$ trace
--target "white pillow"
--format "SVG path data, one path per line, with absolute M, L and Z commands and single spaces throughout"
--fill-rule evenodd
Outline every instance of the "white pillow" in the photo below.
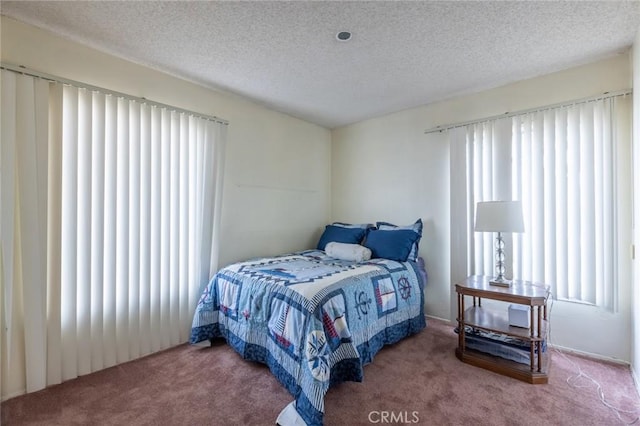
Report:
M 372 253 L 370 249 L 358 244 L 352 244 L 336 242 L 330 242 L 325 246 L 325 251 L 328 256 L 338 259 L 359 262 L 365 261 L 370 259 Z

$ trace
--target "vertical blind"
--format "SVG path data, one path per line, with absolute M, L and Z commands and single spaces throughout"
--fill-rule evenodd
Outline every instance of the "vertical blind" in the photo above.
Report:
M 2 342 L 2 395 L 27 392 L 136 358 L 187 341 L 192 313 L 202 287 L 217 268 L 217 242 L 226 128 L 224 124 L 176 110 L 71 85 L 52 82 L 2 70 L 2 171 L 1 175 L 2 239 L 2 316 L 6 330 Z
M 462 257 L 452 261 L 452 279 L 459 279 L 461 275 L 494 275 L 493 235 L 488 233 L 474 233 L 474 222 L 476 202 L 495 200 L 522 200 L 524 213 L 525 232 L 521 234 L 506 234 L 507 276 L 550 284 L 555 298 L 596 305 L 611 310 L 617 309 L 617 272 L 618 240 L 617 207 L 619 203 L 616 190 L 618 182 L 616 120 L 627 99 L 617 96 L 467 125 L 450 130 L 451 162 L 452 256 Z
M 32 390 L 41 389 L 46 381 L 47 325 L 47 291 L 42 289 L 47 286 L 47 213 L 48 193 L 47 189 L 48 127 L 48 83 L 37 79 L 23 77 L 10 72 L 2 71 L 1 79 L 0 204 L 1 237 L 0 256 L 2 312 L 2 391 L 17 380 L 20 387 Z

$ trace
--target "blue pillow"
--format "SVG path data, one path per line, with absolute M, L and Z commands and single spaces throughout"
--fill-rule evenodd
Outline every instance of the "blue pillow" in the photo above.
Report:
M 405 226 L 399 226 L 386 222 L 377 222 L 377 228 L 380 230 L 410 230 L 417 233 L 418 237 L 413 245 L 408 257 L 408 260 L 415 261 L 417 260 L 419 247 L 419 243 L 422 236 L 423 224 L 421 219 L 419 218 L 414 224 Z
M 359 244 L 365 236 L 366 230 L 367 229 L 359 227 L 355 228 L 331 225 L 327 225 L 317 245 L 317 249 L 321 250 L 325 250 L 325 246 L 330 242 L 336 242 L 354 244 Z
M 383 258 L 403 262 L 407 260 L 414 244 L 419 237 L 417 233 L 411 230 L 373 230 L 368 233 L 364 246 L 368 248 L 372 251 L 372 258 Z
M 348 228 L 362 228 L 364 229 L 375 228 L 375 225 L 369 223 L 357 224 L 353 224 L 341 222 L 334 222 L 330 225 Z

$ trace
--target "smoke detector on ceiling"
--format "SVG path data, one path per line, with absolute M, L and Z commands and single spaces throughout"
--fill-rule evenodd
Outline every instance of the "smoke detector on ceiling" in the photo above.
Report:
M 345 42 L 350 40 L 352 36 L 352 33 L 347 31 L 341 31 L 336 34 L 336 38 L 338 41 Z

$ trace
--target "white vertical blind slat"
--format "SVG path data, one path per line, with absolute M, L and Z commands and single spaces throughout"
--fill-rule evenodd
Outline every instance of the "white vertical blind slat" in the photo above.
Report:
M 555 277 L 551 282 L 553 293 L 559 298 L 568 298 L 569 266 L 568 214 L 569 210 L 568 205 L 569 200 L 568 195 L 568 162 L 567 153 L 568 125 L 567 123 L 568 113 L 566 109 L 561 109 L 555 113 L 556 124 L 555 129 L 555 148 L 554 152 L 556 160 L 555 165 L 555 172 L 556 204 L 555 215 L 556 231 L 554 244 L 557 256 L 556 260 L 557 270 Z
M 39 235 L 38 240 L 39 260 L 45 266 L 40 268 L 38 285 L 39 291 L 43 296 L 43 304 L 38 307 L 46 313 L 46 291 L 42 292 L 42 286 L 46 282 L 47 236 L 48 232 L 47 223 L 48 197 L 48 171 L 49 143 L 48 139 L 49 131 L 49 98 L 50 84 L 47 80 L 36 79 L 34 83 L 35 84 L 36 132 L 36 168 L 35 172 L 36 178 L 38 229 Z
M 538 112 L 533 114 L 532 118 L 531 159 L 531 180 L 530 193 L 531 229 L 536 229 L 536 232 L 528 232 L 531 237 L 531 276 L 533 281 L 539 282 L 543 282 L 545 265 L 544 262 L 544 239 L 545 231 L 544 212 L 546 208 L 544 193 L 544 166 L 543 162 L 544 156 L 544 113 Z
M 150 276 L 152 243 L 151 238 L 151 125 L 151 108 L 144 103 L 141 107 L 140 175 L 140 277 L 139 281 L 140 299 L 139 321 L 140 327 L 140 354 L 145 355 L 151 353 L 151 310 L 150 306 L 151 300 L 151 285 Z
M 77 190 L 77 257 L 75 261 L 77 268 L 77 294 L 76 303 L 77 307 L 78 375 L 85 375 L 92 371 L 91 366 L 91 241 L 91 209 L 92 189 L 91 185 L 92 169 L 92 154 L 91 150 L 92 132 L 92 104 L 91 93 L 85 89 L 79 89 L 78 94 L 78 119 Z
M 140 260 L 141 256 L 140 219 L 141 191 L 140 186 L 141 170 L 141 115 L 139 103 L 130 102 L 129 109 L 129 194 L 128 203 L 129 207 L 128 252 L 129 256 L 128 263 L 128 342 L 130 358 L 134 359 L 140 357 L 140 284 Z
M 189 117 L 189 136 L 188 143 L 189 151 L 188 168 L 189 172 L 188 181 L 188 210 L 189 214 L 188 223 L 188 282 L 197 282 L 196 273 L 196 206 L 195 201 L 196 187 L 197 183 L 195 178 L 196 174 L 197 143 L 196 138 L 197 136 L 196 121 L 193 117 Z M 190 300 L 197 297 L 198 291 L 190 286 L 188 296 Z
M 594 213 L 594 228 L 593 237 L 595 257 L 604 260 L 593 265 L 594 281 L 601 282 L 605 279 L 606 257 L 605 251 L 606 240 L 604 236 L 605 217 L 607 209 L 602 205 L 605 201 L 604 192 L 606 167 L 606 149 L 603 143 L 604 136 L 603 121 L 601 118 L 604 111 L 604 105 L 599 103 L 594 106 L 593 135 L 593 168 L 594 180 L 593 185 L 594 189 L 593 193 Z M 604 292 L 604 287 L 600 287 L 594 286 L 594 302 L 603 300 Z
M 0 251 L 2 266 L 2 284 L 0 288 L 3 307 L 3 323 L 6 328 L 6 333 L 0 334 L 0 340 L 6 336 L 6 340 L 0 341 L 0 348 L 4 347 L 5 351 L 1 355 L 6 354 L 0 366 L 0 373 L 8 382 L 9 376 L 16 373 L 8 371 L 8 366 L 12 359 L 13 325 L 13 298 L 16 273 L 14 269 L 14 262 L 15 258 L 14 249 L 16 207 L 15 199 L 16 129 L 16 117 L 17 91 L 16 74 L 0 69 L 1 83 L 1 95 L 0 133 L 1 139 L 0 150 L 0 230 L 2 237 L 0 243 Z
M 47 339 L 47 385 L 56 384 L 62 382 L 62 357 L 61 328 L 61 257 L 62 235 L 61 230 L 62 198 L 60 188 L 62 188 L 62 134 L 63 112 L 63 86 L 59 84 L 52 84 L 50 89 L 49 108 L 49 135 L 48 182 L 47 189 L 48 197 L 47 226 L 48 232 L 47 255 Z
M 475 206 L 478 200 L 478 197 L 482 197 L 483 180 L 484 176 L 483 172 L 482 156 L 483 130 L 483 125 L 479 124 L 473 127 L 471 161 L 473 168 L 473 179 L 471 182 L 472 187 L 470 201 L 469 207 L 475 210 Z M 474 258 L 473 271 L 479 273 L 483 270 L 484 264 L 484 255 L 485 251 L 483 248 L 484 240 L 471 238 L 474 245 L 474 252 L 476 256 Z M 471 230 L 474 229 L 472 224 Z
M 482 142 L 480 146 L 480 169 L 482 172 L 482 179 L 479 192 L 476 196 L 476 202 L 494 199 L 494 193 L 495 185 L 493 179 L 493 174 L 491 164 L 493 164 L 494 138 L 493 129 L 495 122 L 491 121 L 482 124 Z M 482 233 L 475 236 L 480 238 L 481 246 L 479 252 L 483 254 L 482 258 L 483 260 L 479 270 L 484 274 L 491 275 L 495 261 L 495 235 L 492 233 Z
M 39 169 L 38 153 L 42 145 L 46 146 L 47 114 L 43 114 L 42 107 L 36 103 L 45 101 L 37 92 L 44 89 L 33 77 L 19 76 L 17 83 L 18 94 L 16 106 L 17 178 L 17 192 L 19 196 L 20 228 L 21 266 L 22 290 L 26 313 L 24 320 L 25 331 L 24 336 L 26 376 L 26 387 L 29 392 L 43 389 L 46 384 L 46 360 L 38 354 L 46 350 L 46 294 L 40 290 L 46 279 L 46 260 L 42 256 L 42 246 L 46 244 L 46 229 L 40 219 L 40 211 L 46 210 L 46 201 L 38 192 L 46 192 L 44 188 L 38 188 L 39 175 L 45 173 L 47 168 Z
M 160 316 L 161 338 L 161 348 L 164 349 L 170 346 L 170 320 L 169 297 L 169 278 L 170 264 L 169 251 L 170 199 L 170 163 L 169 158 L 170 152 L 171 130 L 170 113 L 164 108 L 161 113 L 161 158 L 160 171 L 161 175 L 160 184 L 160 273 Z
M 533 155 L 532 148 L 532 118 L 530 114 L 523 117 L 522 138 L 521 143 L 522 151 L 521 162 L 522 192 L 521 194 L 522 198 L 523 212 L 525 227 L 531 228 L 533 221 L 532 188 L 532 159 Z M 522 234 L 522 250 L 526 253 L 531 253 L 533 248 L 532 233 L 526 232 Z M 531 256 L 522 256 L 522 270 L 523 276 L 532 277 L 532 261 Z
M 580 159 L 579 145 L 580 141 L 579 112 L 576 107 L 569 108 L 567 119 L 568 128 L 567 147 L 567 193 L 568 197 L 567 208 L 568 221 L 567 226 L 568 252 L 568 258 L 567 297 L 578 300 L 581 298 L 580 285 L 580 229 L 579 213 L 580 201 L 580 185 L 579 181 Z
M 201 188 L 199 195 L 202 205 L 200 212 L 201 239 L 201 245 L 199 253 L 201 258 L 199 282 L 206 282 L 209 277 L 209 272 L 211 249 L 211 238 L 213 230 L 213 222 L 203 218 L 213 217 L 214 198 L 203 196 L 208 188 L 214 187 L 215 183 L 213 179 L 214 168 L 212 167 L 214 160 L 213 153 L 214 155 L 213 147 L 208 145 L 206 142 L 211 136 L 212 131 L 210 122 L 202 122 L 202 149 L 201 153 L 202 161 L 202 165 L 200 170 L 202 182 Z
M 116 296 L 116 329 L 117 363 L 130 361 L 128 325 L 129 327 L 128 315 L 129 311 L 128 304 L 129 246 L 129 159 L 129 102 L 120 98 L 117 102 L 117 133 L 116 186 L 116 280 L 115 284 Z
M 12 311 L 13 271 L 13 257 L 15 205 L 15 181 L 16 145 L 15 141 L 16 135 L 16 74 L 0 69 L 1 81 L 1 89 L 0 106 L 2 113 L 0 117 L 2 144 L 0 144 L 0 184 L 0 230 L 3 236 L 1 243 L 3 270 L 3 310 L 8 334 L 11 333 Z
M 513 148 L 512 135 L 512 121 L 507 118 L 495 120 L 494 127 L 494 132 L 493 163 L 499 166 L 493 168 L 499 171 L 493 175 L 493 200 L 511 200 L 512 185 L 511 179 L 506 178 L 509 174 Z M 503 235 L 505 248 L 504 246 L 505 255 L 507 259 L 512 259 L 513 247 L 513 234 L 507 233 Z M 505 269 L 506 276 L 513 276 L 512 262 L 506 262 Z M 495 267 L 495 257 L 493 263 Z
M 517 166 L 521 163 L 522 153 L 522 117 L 517 116 L 512 119 L 512 157 L 510 170 L 512 183 L 512 199 L 524 202 L 522 183 L 521 168 Z M 523 271 L 523 258 L 522 254 L 523 240 L 523 234 L 516 234 L 513 239 L 513 277 L 519 277 L 524 276 Z M 523 216 L 525 210 L 523 205 Z
M 556 157 L 554 154 L 554 148 L 556 144 L 555 135 L 555 115 L 553 111 L 545 111 L 542 119 L 544 131 L 543 142 L 543 186 L 544 208 L 542 215 L 542 220 L 544 224 L 544 232 L 543 236 L 544 246 L 544 257 L 543 261 L 544 269 L 541 280 L 542 282 L 551 284 L 555 282 L 555 277 L 557 270 L 557 257 L 555 240 L 556 230 L 556 222 L 555 218 L 556 206 L 556 187 L 554 175 L 556 168 Z
M 103 328 L 104 366 L 109 367 L 117 364 L 116 327 L 116 258 L 116 243 L 117 199 L 116 195 L 117 187 L 117 115 L 117 99 L 109 94 L 105 99 L 105 172 L 104 179 L 105 189 L 104 212 L 104 268 L 103 291 Z
M 589 103 L 580 106 L 580 172 L 579 182 L 580 188 L 580 250 L 579 255 L 581 259 L 595 259 L 594 251 L 595 243 L 594 233 L 595 229 L 595 221 L 594 212 L 602 206 L 595 206 L 594 199 L 594 119 L 593 104 Z M 580 271 L 580 275 L 581 299 L 591 303 L 595 303 L 595 262 L 582 261 Z
M 170 125 L 171 129 L 170 140 L 170 169 L 169 200 L 170 213 L 169 216 L 169 257 L 170 261 L 169 270 L 169 292 L 170 310 L 169 317 L 170 331 L 169 335 L 171 345 L 180 342 L 180 316 L 179 311 L 180 307 L 179 290 L 178 292 L 179 282 L 179 222 L 180 218 L 179 213 L 179 179 L 180 175 L 179 166 L 180 155 L 179 151 L 180 143 L 180 114 L 174 111 L 170 113 Z
M 78 373 L 77 350 L 77 232 L 77 194 L 78 166 L 77 161 L 78 139 L 78 89 L 71 86 L 65 86 L 63 90 L 63 101 L 64 105 L 63 114 L 62 179 L 62 248 L 61 270 L 62 290 L 61 310 L 62 316 L 62 345 L 63 349 L 62 366 L 62 379 L 66 380 L 77 377 Z
M 180 156 L 179 160 L 180 164 L 179 169 L 179 201 L 180 209 L 178 253 L 179 273 L 178 279 L 180 283 L 189 283 L 188 259 L 189 249 L 189 211 L 188 209 L 189 181 L 189 119 L 186 115 L 180 114 Z M 189 288 L 194 286 L 179 285 L 180 314 L 180 323 L 185 325 L 182 329 L 181 339 L 186 339 L 188 336 L 190 316 L 191 308 L 190 310 Z
M 196 124 L 197 131 L 196 134 L 196 151 L 198 154 L 196 157 L 196 175 L 195 180 L 196 184 L 195 201 L 195 210 L 196 214 L 195 218 L 196 232 L 197 237 L 195 240 L 195 254 L 196 259 L 195 270 L 196 281 L 202 282 L 203 278 L 202 273 L 202 256 L 203 244 L 201 236 L 203 235 L 203 229 L 202 224 L 203 218 L 202 214 L 203 210 L 203 197 L 200 196 L 204 184 L 203 173 L 203 166 L 204 156 L 202 155 L 203 151 L 204 135 L 204 123 L 199 120 Z
M 217 171 L 214 175 L 214 184 L 213 189 L 216 196 L 212 197 L 214 201 L 213 217 L 212 248 L 211 256 L 210 260 L 209 279 L 216 273 L 219 268 L 218 260 L 219 258 L 219 238 L 221 230 L 221 215 L 223 192 L 224 174 L 218 172 L 224 169 L 224 165 L 226 149 L 226 140 L 227 126 L 215 125 L 215 137 L 212 141 L 208 141 L 209 145 L 213 145 L 214 155 L 214 160 L 210 167 L 212 167 Z M 190 313 L 196 306 L 194 299 L 188 309 Z M 207 196 L 206 191 L 203 196 Z
M 615 203 L 618 198 L 616 187 L 617 178 L 614 172 L 617 168 L 616 159 L 618 155 L 614 123 L 616 118 L 615 110 L 619 102 L 624 102 L 624 99 L 614 98 L 616 99 L 607 99 L 604 103 L 602 113 L 602 138 L 601 143 L 603 147 L 602 163 L 603 175 L 602 193 L 603 223 L 602 235 L 603 243 L 603 254 L 604 260 L 603 264 L 602 279 L 604 284 L 602 289 L 604 294 L 597 300 L 607 306 L 617 308 L 615 286 L 618 279 L 615 261 L 617 257 L 617 227 Z
M 160 214 L 161 210 L 160 187 L 161 183 L 160 178 L 160 152 L 161 143 L 160 139 L 161 129 L 161 111 L 157 108 L 152 108 L 151 115 L 151 204 L 150 210 L 151 214 L 150 228 L 151 236 L 150 283 L 150 323 L 151 351 L 154 352 L 161 349 L 161 325 L 160 321 L 161 317 L 160 296 L 160 278 L 161 274 L 160 267 L 161 263 L 160 252 L 161 245 L 160 234 Z
M 464 204 L 459 204 L 467 221 L 460 221 L 456 220 L 456 226 L 464 226 L 465 231 L 466 257 L 466 270 L 462 278 L 475 271 L 475 246 L 473 230 L 475 217 L 474 184 L 474 170 L 473 151 L 474 147 L 472 142 L 474 137 L 472 127 L 468 127 L 467 129 L 461 128 L 459 134 L 452 138 L 453 142 L 457 142 L 464 145 L 460 148 L 457 157 L 461 163 L 451 165 L 452 170 L 464 169 L 466 173 L 464 181 L 464 185 L 461 189 L 465 195 Z M 471 210 L 472 214 L 467 213 Z
M 104 368 L 103 343 L 103 337 L 104 329 L 103 324 L 104 314 L 103 307 L 104 253 L 105 235 L 104 231 L 105 185 L 105 96 L 98 93 L 92 93 L 92 134 L 91 139 L 92 143 L 91 176 L 91 233 L 90 237 L 91 245 L 91 301 L 90 305 L 91 313 L 91 344 L 92 372 Z
M 471 262 L 473 258 L 469 254 L 473 246 L 469 233 L 470 218 L 468 212 L 470 202 L 469 198 L 472 192 L 468 190 L 470 186 L 469 178 L 471 167 L 469 160 L 470 144 L 467 139 L 468 128 L 460 127 L 447 133 L 450 149 L 450 160 L 449 169 L 451 190 L 450 205 L 451 218 L 450 227 L 451 232 L 450 259 L 451 291 L 455 292 L 453 285 L 464 280 L 471 269 Z M 452 300 L 452 309 L 456 303 Z

